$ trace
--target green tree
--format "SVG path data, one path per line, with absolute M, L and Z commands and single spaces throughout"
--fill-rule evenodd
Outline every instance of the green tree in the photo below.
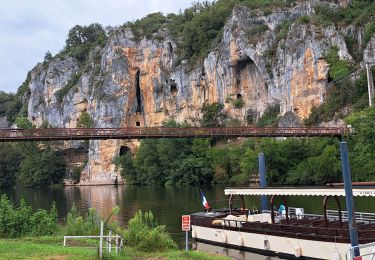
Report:
M 19 173 L 17 176 L 17 183 L 23 186 L 36 187 L 44 187 L 55 184 L 59 184 L 65 174 L 66 168 L 65 162 L 53 151 L 49 149 L 42 151 L 38 148 L 35 148 L 34 151 L 30 150 L 26 155 L 24 159 L 21 164 Z
M 201 108 L 202 116 L 202 126 L 209 127 L 211 127 L 220 126 L 225 117 L 222 111 L 224 107 L 224 105 L 220 103 L 214 102 L 216 103 L 210 104 L 204 103 L 202 109 Z
M 85 111 L 81 113 L 78 119 L 77 126 L 78 127 L 85 128 L 89 128 L 94 126 L 94 122 L 90 115 L 86 112 L 88 111 Z
M 0 146 L 0 188 L 8 188 L 14 186 L 16 180 L 16 176 L 20 168 L 20 164 L 24 157 L 18 145 L 13 143 L 1 143 Z
M 29 118 L 23 117 L 17 117 L 15 121 L 16 124 L 18 128 L 26 129 L 30 129 L 34 127 L 33 126 L 32 123 L 27 119 Z
M 345 121 L 352 126 L 355 132 L 355 133 L 348 141 L 350 153 L 352 172 L 353 179 L 356 181 L 371 181 L 375 179 L 375 153 L 373 148 L 375 147 L 375 107 L 370 107 L 362 111 L 355 113 L 350 116 Z

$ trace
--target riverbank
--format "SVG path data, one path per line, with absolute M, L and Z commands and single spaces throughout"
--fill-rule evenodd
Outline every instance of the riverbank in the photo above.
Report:
M 63 247 L 63 236 L 46 236 L 44 237 L 29 237 L 13 239 L 0 239 L 0 259 L 75 259 L 79 260 L 86 259 L 97 259 L 97 247 L 85 248 L 82 246 L 92 245 L 92 242 L 81 242 L 73 246 Z M 173 250 L 164 252 L 152 253 L 139 252 L 131 248 L 125 248 L 121 254 L 117 256 L 109 256 L 105 259 L 177 259 L 182 259 L 223 260 L 230 259 L 226 257 L 195 251 L 189 251 L 188 253 L 178 250 Z

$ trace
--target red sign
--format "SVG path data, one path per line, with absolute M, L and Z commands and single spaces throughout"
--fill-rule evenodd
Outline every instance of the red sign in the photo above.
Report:
M 362 260 L 362 256 L 356 256 L 358 257 L 354 257 L 354 260 Z
M 183 215 L 182 218 L 182 231 L 190 231 L 190 227 L 191 229 L 190 224 L 191 226 L 190 219 L 190 215 Z

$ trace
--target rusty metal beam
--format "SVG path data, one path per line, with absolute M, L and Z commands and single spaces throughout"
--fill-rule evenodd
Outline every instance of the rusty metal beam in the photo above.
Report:
M 0 129 L 0 142 L 21 141 L 44 141 L 67 140 L 83 140 L 106 139 L 134 139 L 157 138 L 189 138 L 232 137 L 322 137 L 340 137 L 350 133 L 349 128 L 342 128 L 326 127 L 322 128 L 308 127 L 295 127 L 281 128 L 267 127 L 263 128 L 251 127 L 234 127 L 212 128 L 201 128 L 197 127 L 187 128 L 142 127 L 137 128 L 58 128 L 36 129 Z

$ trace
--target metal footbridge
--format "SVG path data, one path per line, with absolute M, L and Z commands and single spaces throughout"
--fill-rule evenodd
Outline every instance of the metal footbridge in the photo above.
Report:
M 256 127 L 220 127 L 210 128 L 200 127 L 178 128 L 152 127 L 132 127 L 130 128 L 48 128 L 44 129 L 40 128 L 36 129 L 0 129 L 0 142 L 23 141 L 42 141 L 75 140 L 89 140 L 128 139 L 163 138 L 199 138 L 222 137 L 232 138 L 233 137 L 340 137 L 350 133 L 349 128 L 325 127 L 266 127 L 262 128 Z

